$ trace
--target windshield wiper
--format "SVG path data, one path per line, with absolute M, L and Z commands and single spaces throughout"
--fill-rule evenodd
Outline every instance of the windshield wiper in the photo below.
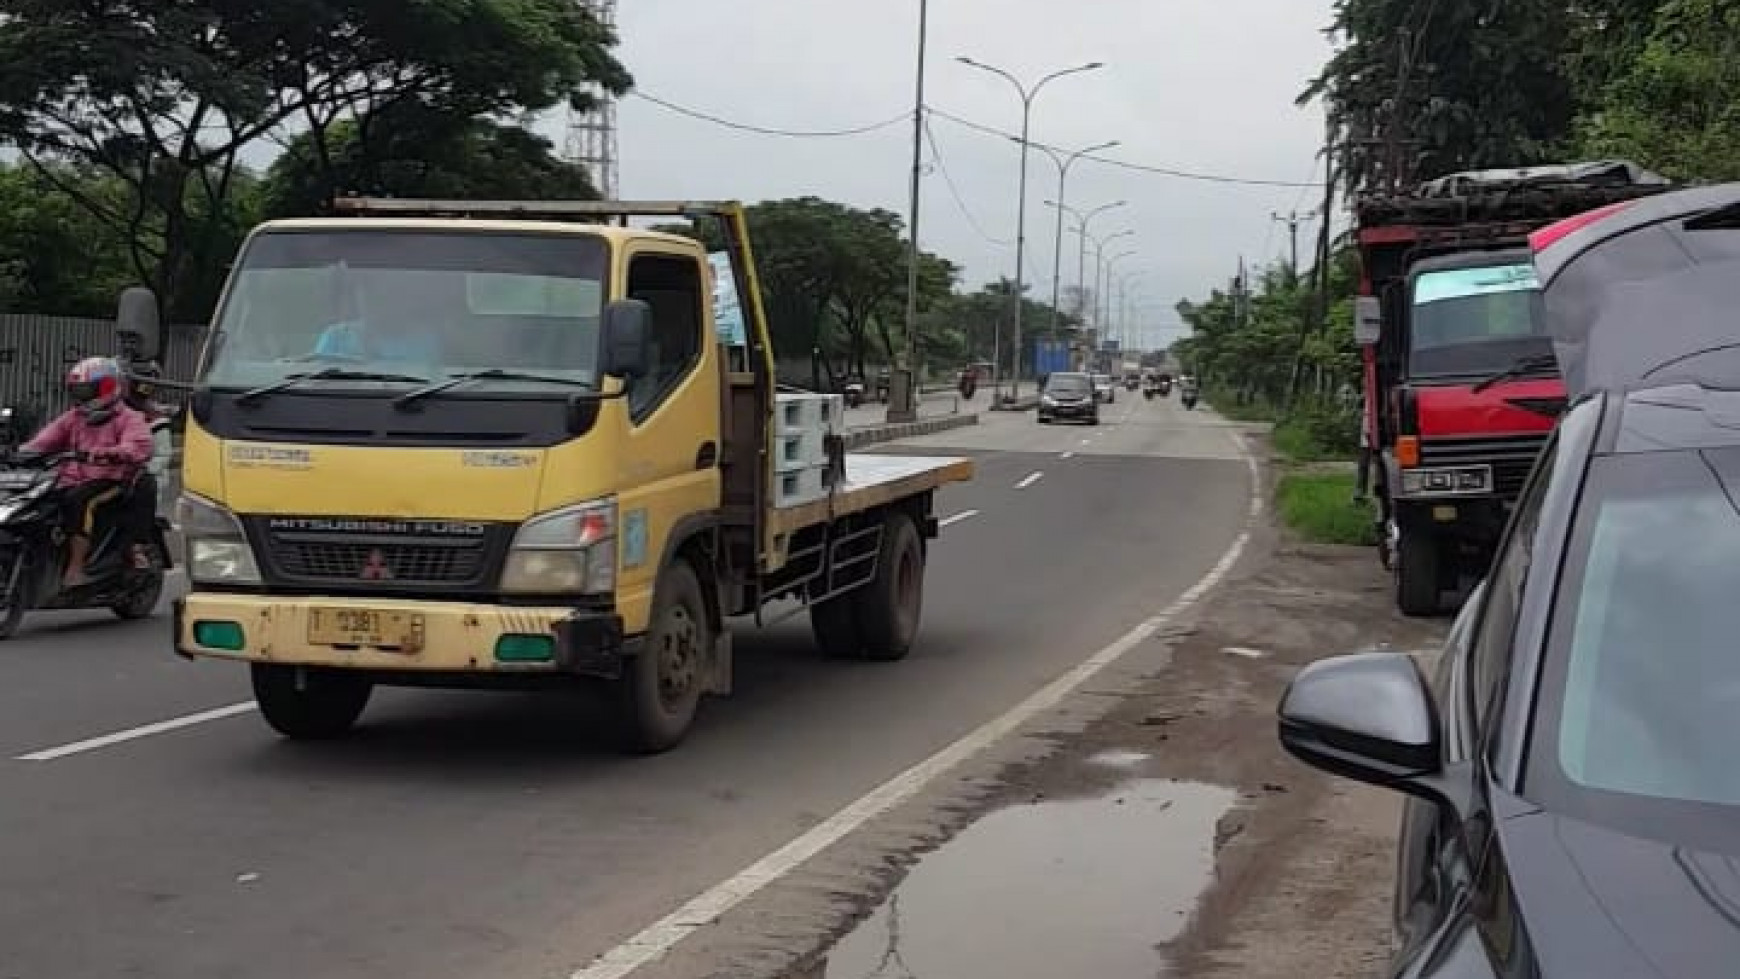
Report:
M 1487 377 L 1476 383 L 1470 390 L 1474 393 L 1478 393 L 1500 382 L 1557 366 L 1556 357 L 1550 353 L 1525 356 L 1514 361 L 1502 371 Z
M 445 380 L 410 391 L 394 399 L 393 404 L 396 408 L 404 408 L 422 399 L 474 381 L 495 379 L 547 383 L 590 388 L 594 386 L 590 382 L 573 378 L 560 377 L 501 369 L 487 369 L 453 376 Z
M 420 376 L 401 374 L 358 371 L 335 367 L 311 372 L 291 374 L 280 380 L 245 392 L 237 396 L 236 403 L 240 405 L 253 404 L 270 395 L 308 381 L 328 380 L 391 381 L 415 383 L 425 383 L 430 379 Z

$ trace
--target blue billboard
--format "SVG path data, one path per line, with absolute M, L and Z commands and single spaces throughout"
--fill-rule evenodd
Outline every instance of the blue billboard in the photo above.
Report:
M 1061 371 L 1066 372 L 1071 369 L 1071 354 L 1068 340 L 1046 340 L 1042 339 L 1035 342 L 1033 366 L 1035 375 L 1042 376 Z

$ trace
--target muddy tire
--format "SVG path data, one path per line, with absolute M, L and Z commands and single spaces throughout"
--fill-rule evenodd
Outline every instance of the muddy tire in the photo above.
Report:
M 288 739 L 302 741 L 335 739 L 350 733 L 372 695 L 373 684 L 362 674 L 344 670 L 309 668 L 302 669 L 300 678 L 296 667 L 256 663 L 251 665 L 252 686 L 261 714 L 272 728 Z
M 1429 535 L 1402 533 L 1394 558 L 1395 596 L 1397 607 L 1405 616 L 1418 617 L 1437 615 L 1441 610 L 1440 600 L 1443 562 L 1438 541 Z
M 699 577 L 687 561 L 677 560 L 664 571 L 657 587 L 648 631 L 641 651 L 624 663 L 624 675 L 616 682 L 614 732 L 621 749 L 634 754 L 656 754 L 680 745 L 691 728 L 704 689 L 715 642 L 708 607 Z
M 860 646 L 855 655 L 866 660 L 888 662 L 905 659 L 917 634 L 922 612 L 926 555 L 924 545 L 913 520 L 903 512 L 890 513 L 884 526 L 876 578 L 853 594 Z

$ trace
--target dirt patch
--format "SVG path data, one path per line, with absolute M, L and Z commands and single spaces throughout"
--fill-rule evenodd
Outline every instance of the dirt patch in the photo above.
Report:
M 1389 581 L 1368 549 L 1314 545 L 1287 537 L 1257 572 L 1233 584 L 1204 607 L 1193 629 L 1175 641 L 1172 665 L 1053 756 L 1020 773 L 1008 773 L 1004 798 L 1054 798 L 1101 791 L 1111 773 L 1094 759 L 1125 758 L 1116 775 L 1187 780 L 1236 788 L 1240 802 L 1218 822 L 1216 876 L 1184 931 L 1161 948 L 1173 975 L 1203 979 L 1313 976 L 1331 979 L 1376 976 L 1388 958 L 1394 835 L 1400 811 L 1399 796 L 1319 774 L 1284 754 L 1276 740 L 1275 707 L 1286 683 L 1301 665 L 1324 656 L 1378 647 L 1423 651 L 1440 642 L 1446 623 L 1404 620 L 1389 605 Z

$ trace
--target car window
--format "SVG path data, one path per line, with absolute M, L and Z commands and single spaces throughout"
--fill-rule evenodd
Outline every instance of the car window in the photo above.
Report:
M 1648 453 L 1600 460 L 1592 471 L 1584 540 L 1573 556 L 1581 564 L 1573 595 L 1561 604 L 1554 626 L 1565 641 L 1562 691 L 1550 752 L 1564 778 L 1593 791 L 1740 807 L 1740 765 L 1735 765 L 1734 746 L 1740 742 L 1740 657 L 1735 654 L 1740 632 L 1740 524 L 1730 483 L 1698 453 Z
M 1058 394 L 1075 394 L 1087 391 L 1090 386 L 1088 378 L 1083 375 L 1052 375 L 1048 380 L 1046 386 L 1047 393 Z
M 1488 575 L 1479 622 L 1470 658 L 1469 707 L 1477 723 L 1481 725 L 1501 706 L 1500 692 L 1507 679 L 1513 655 L 1513 641 L 1542 507 L 1558 446 L 1556 438 L 1544 448 L 1537 461 Z

